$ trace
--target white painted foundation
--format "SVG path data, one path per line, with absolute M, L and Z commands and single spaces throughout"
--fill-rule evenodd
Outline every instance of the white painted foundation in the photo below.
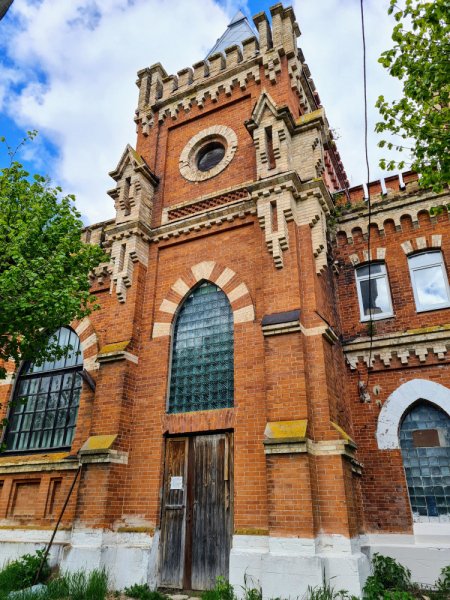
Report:
M 66 570 L 73 571 L 83 568 L 87 570 L 104 567 L 108 569 L 115 589 L 122 589 L 135 583 L 143 583 L 147 582 L 152 589 L 156 587 L 157 552 L 159 536 L 158 532 L 152 537 L 146 533 L 125 533 L 97 530 L 75 530 L 63 531 L 57 533 L 51 549 L 49 562 L 51 566 L 59 564 L 62 571 Z M 52 531 L 12 529 L 1 529 L 0 534 L 0 564 L 2 565 L 27 553 L 32 553 L 36 550 L 45 548 L 50 539 Z
M 245 578 L 247 578 L 247 587 L 255 587 L 262 590 L 263 600 L 279 597 L 289 599 L 301 598 L 306 594 L 308 586 L 315 587 L 322 586 L 324 577 L 337 589 L 346 589 L 350 594 L 361 597 L 362 588 L 370 571 L 370 563 L 368 557 L 362 553 L 358 540 L 349 540 L 341 536 L 323 536 L 314 539 L 285 538 L 262 536 L 233 536 L 233 546 L 230 557 L 230 581 L 239 595 L 245 584 Z
M 371 558 L 375 552 L 395 559 L 411 571 L 412 581 L 420 583 L 433 585 L 439 577 L 443 567 L 450 565 L 450 523 L 414 523 L 414 535 L 369 534 L 361 537 L 362 548 Z
M 338 536 L 321 535 L 314 540 L 308 539 L 234 535 L 231 553 L 229 579 L 239 597 L 245 587 L 262 589 L 263 600 L 272 598 L 301 599 L 309 587 L 322 586 L 324 577 L 338 590 L 342 589 L 359 598 L 366 579 L 370 572 L 370 559 L 375 552 L 394 558 L 411 570 L 412 580 L 426 584 L 434 584 L 444 566 L 450 565 L 450 523 L 415 523 L 413 535 L 369 534 L 353 540 Z M 50 553 L 50 565 L 59 564 L 62 570 L 90 569 L 105 567 L 109 570 L 116 590 L 136 583 L 147 583 L 151 589 L 156 588 L 159 539 L 158 530 L 153 537 L 146 533 L 118 532 L 74 529 L 58 532 Z M 0 529 L 0 566 L 24 554 L 46 547 L 52 531 L 16 529 Z

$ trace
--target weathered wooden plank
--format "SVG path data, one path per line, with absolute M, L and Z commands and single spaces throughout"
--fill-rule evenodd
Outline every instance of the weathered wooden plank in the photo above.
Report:
M 190 437 L 189 442 L 188 464 L 187 471 L 188 474 L 186 490 L 186 524 L 185 547 L 184 580 L 183 587 L 187 590 L 192 589 L 192 582 L 191 578 L 192 570 L 192 554 L 193 532 L 193 516 L 195 497 L 195 478 L 193 475 L 195 471 L 194 437 Z
M 191 583 L 192 589 L 209 589 L 214 587 L 217 576 L 221 575 L 227 578 L 229 567 L 229 556 L 233 523 L 232 504 L 229 499 L 232 492 L 233 467 L 231 434 L 218 434 L 212 435 L 196 436 L 194 440 L 194 476 L 195 480 L 192 540 L 192 568 Z
M 185 501 L 187 474 L 188 438 L 169 438 L 166 442 L 166 455 L 163 500 L 162 540 L 160 554 L 159 585 L 169 587 L 180 588 L 183 584 L 184 565 L 185 527 L 186 518 Z M 173 478 L 181 478 L 181 487 L 179 480 Z

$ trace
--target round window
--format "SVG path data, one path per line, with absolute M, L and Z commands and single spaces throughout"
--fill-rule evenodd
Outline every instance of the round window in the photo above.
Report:
M 204 147 L 200 152 L 197 162 L 197 167 L 199 171 L 204 172 L 210 171 L 212 169 L 221 162 L 225 155 L 225 148 L 223 144 L 219 142 L 211 142 Z

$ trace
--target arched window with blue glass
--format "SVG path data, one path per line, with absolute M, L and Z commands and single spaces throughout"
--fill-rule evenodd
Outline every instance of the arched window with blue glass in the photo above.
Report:
M 228 408 L 234 406 L 234 323 L 231 305 L 225 293 L 217 286 L 209 282 L 204 282 L 189 294 L 179 312 L 175 323 L 172 354 L 170 388 L 168 412 L 175 413 Z
M 70 448 L 74 436 L 81 393 L 82 381 L 80 372 L 83 368 L 83 355 L 78 335 L 70 327 L 60 327 L 49 339 L 49 343 L 56 344 L 65 351 L 62 358 L 44 362 L 41 366 L 29 361 L 23 365 L 17 382 L 5 438 L 7 452 L 25 452 L 41 450 Z
M 448 521 L 450 513 L 450 419 L 448 415 L 436 406 L 428 402 L 420 401 L 413 406 L 403 419 L 400 430 L 400 443 L 411 505 L 414 520 Z

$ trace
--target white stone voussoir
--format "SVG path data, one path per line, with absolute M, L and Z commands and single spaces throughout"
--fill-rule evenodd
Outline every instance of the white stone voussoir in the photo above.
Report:
M 426 400 L 434 404 L 450 415 L 450 390 L 444 386 L 435 382 L 419 379 L 415 379 L 405 383 L 395 390 L 389 397 L 384 404 L 379 416 L 376 435 L 379 450 L 390 450 L 399 449 L 399 429 L 402 418 L 410 406 L 418 400 Z

